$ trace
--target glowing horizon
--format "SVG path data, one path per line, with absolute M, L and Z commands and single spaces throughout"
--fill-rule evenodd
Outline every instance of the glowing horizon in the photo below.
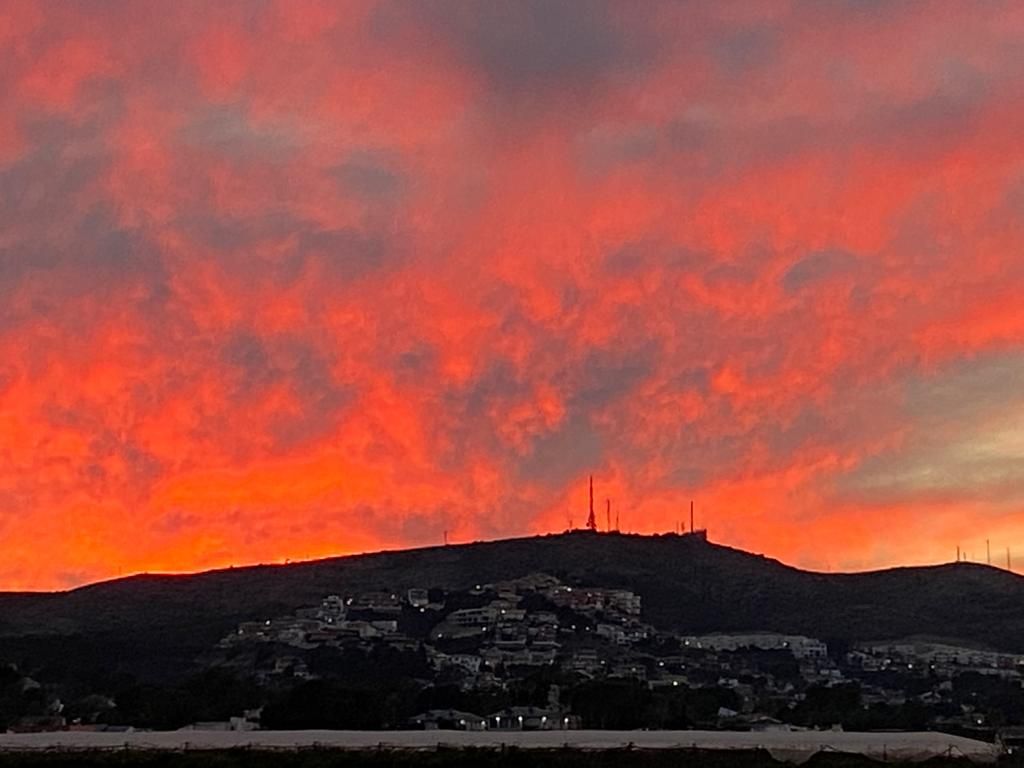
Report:
M 1024 278 L 1023 5 L 760 0 L 732 3 L 619 2 L 550 0 L 296 1 L 161 4 L 147 0 L 98 4 L 11 0 L 0 16 L 0 589 L 61 589 L 130 572 L 184 571 L 441 543 L 559 531 L 585 520 L 588 474 L 620 512 L 623 528 L 642 533 L 671 531 L 695 497 L 715 540 L 813 570 L 855 570 L 952 560 L 957 546 L 1002 566 L 1006 547 L 1024 552 Z

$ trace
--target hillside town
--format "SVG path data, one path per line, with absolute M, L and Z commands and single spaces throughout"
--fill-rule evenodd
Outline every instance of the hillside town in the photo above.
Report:
M 171 727 L 210 730 L 323 727 L 484 730 L 549 730 L 591 728 L 692 728 L 766 731 L 817 728 L 875 729 L 880 728 L 931 729 L 993 739 L 1013 733 L 1024 715 L 1024 657 L 921 638 L 901 641 L 849 643 L 768 631 L 703 634 L 677 633 L 647 622 L 640 594 L 612 585 L 568 583 L 548 573 L 536 573 L 514 580 L 477 584 L 462 590 L 423 588 L 332 594 L 288 614 L 243 622 L 196 661 L 199 671 L 193 691 L 145 689 L 80 691 L 76 700 L 9 667 L 4 674 L 11 691 L 36 705 L 26 712 L 11 710 L 5 726 L 11 730 L 98 730 Z
M 615 713 L 599 713 L 575 691 L 611 686 L 671 695 L 685 691 L 691 704 L 677 715 L 675 725 L 763 730 L 836 725 L 844 720 L 865 727 L 893 724 L 975 733 L 1016 723 L 1024 711 L 1015 705 L 1024 702 L 1024 657 L 919 639 L 896 642 L 870 642 L 830 647 L 820 638 L 764 632 L 689 635 L 658 629 L 644 621 L 641 597 L 630 590 L 594 585 L 569 585 L 548 574 L 539 573 L 456 592 L 421 588 L 325 596 L 319 605 L 302 608 L 293 614 L 243 624 L 220 642 L 213 660 L 272 687 L 319 677 L 324 653 L 374 655 L 386 651 L 423 661 L 418 680 L 425 690 L 446 690 L 449 705 L 416 712 L 402 725 L 420 728 L 493 729 L 558 729 L 614 725 Z M 502 701 L 530 680 L 549 681 L 543 701 L 485 711 L 463 709 L 471 702 Z

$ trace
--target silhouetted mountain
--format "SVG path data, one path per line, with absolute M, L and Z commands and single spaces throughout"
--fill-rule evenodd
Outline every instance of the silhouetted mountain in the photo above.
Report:
M 768 558 L 709 543 L 696 536 L 574 533 L 363 555 L 284 565 L 245 567 L 181 576 L 139 575 L 59 593 L 0 594 L 0 656 L 26 652 L 48 642 L 58 648 L 72 636 L 92 649 L 98 660 L 116 653 L 183 659 L 218 640 L 241 621 L 282 615 L 336 593 L 416 587 L 463 588 L 538 572 L 552 573 L 568 582 L 630 588 L 642 595 L 644 619 L 656 626 L 688 632 L 767 630 L 846 640 L 882 639 L 924 635 L 981 643 L 1001 650 L 1024 651 L 1024 578 L 992 567 L 963 563 L 852 574 L 827 574 L 802 571 Z

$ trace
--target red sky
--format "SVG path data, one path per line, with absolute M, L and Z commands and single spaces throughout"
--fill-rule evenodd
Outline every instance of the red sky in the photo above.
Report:
M 1024 137 L 1024 5 L 1018 2 L 875 2 L 848 0 L 636 3 L 568 0 L 369 2 L 6 2 L 0 5 L 0 589 L 58 589 L 134 571 L 179 571 L 428 544 L 560 530 L 585 519 L 588 473 L 631 531 L 672 530 L 693 497 L 713 539 L 813 568 L 854 569 L 953 559 L 958 543 L 976 559 L 1024 546 Z

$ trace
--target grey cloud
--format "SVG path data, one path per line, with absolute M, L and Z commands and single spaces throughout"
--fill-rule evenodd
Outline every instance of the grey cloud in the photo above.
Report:
M 388 153 L 377 151 L 362 151 L 353 153 L 333 171 L 344 193 L 375 202 L 393 202 L 407 190 L 408 182 L 404 174 L 399 170 L 396 158 Z
M 422 382 L 425 377 L 434 377 L 438 359 L 438 351 L 431 345 L 419 342 L 398 353 L 390 367 L 400 382 L 408 384 L 414 384 Z
M 653 126 L 636 125 L 625 127 L 598 127 L 584 134 L 579 141 L 579 151 L 582 166 L 593 173 L 602 174 L 621 166 L 649 160 L 656 156 L 661 140 L 659 133 Z
M 931 151 L 937 146 L 955 146 L 975 131 L 978 117 L 1001 87 L 998 80 L 1024 71 L 1024 64 L 1006 62 L 1003 73 L 998 77 L 983 75 L 961 62 L 950 60 L 936 63 L 936 68 L 941 74 L 933 84 L 934 90 L 913 101 L 903 103 L 881 104 L 865 112 L 860 119 L 846 128 L 848 137 L 859 142 L 910 155 Z
M 928 449 L 917 448 L 913 458 L 890 461 L 883 466 L 880 461 L 871 460 L 850 480 L 839 484 L 842 491 L 852 491 L 854 498 L 871 501 L 892 502 L 911 500 L 981 500 L 1015 504 L 1024 501 L 1024 457 L 970 456 L 975 448 L 966 444 Z
M 822 282 L 838 276 L 849 274 L 858 268 L 859 262 L 856 256 L 848 252 L 840 250 L 827 250 L 809 254 L 798 261 L 786 272 L 782 279 L 783 285 L 788 292 L 796 292 L 809 285 Z
M 717 129 L 721 127 L 717 118 L 705 111 L 697 110 L 671 121 L 664 130 L 669 146 L 676 151 L 685 152 L 698 152 L 707 150 L 715 138 Z
M 566 417 L 555 430 L 535 437 L 525 457 L 517 455 L 495 435 L 478 427 L 482 423 L 487 423 L 494 411 L 531 395 L 536 384 L 534 379 L 524 379 L 511 364 L 501 360 L 494 361 L 469 386 L 449 389 L 442 393 L 438 409 L 449 416 L 444 442 L 451 450 L 438 460 L 448 467 L 457 468 L 466 456 L 476 451 L 483 451 L 510 463 L 519 476 L 554 485 L 578 472 L 582 466 L 593 466 L 601 458 L 602 444 L 599 431 L 591 422 L 594 412 L 627 396 L 649 375 L 654 366 L 654 348 L 642 347 L 625 351 L 616 348 L 595 350 L 580 360 L 565 360 L 550 371 L 548 381 L 554 388 L 567 394 Z M 538 342 L 538 347 L 547 350 L 557 349 L 561 343 L 556 335 L 539 327 L 533 333 L 533 338 L 546 334 L 546 341 Z M 509 322 L 527 322 L 510 318 Z
M 285 160 L 305 143 L 306 138 L 300 126 L 283 121 L 257 121 L 252 119 L 241 105 L 209 107 L 198 113 L 181 130 L 179 137 L 184 145 L 213 150 L 226 156 L 242 159 L 253 157 L 270 160 Z
M 344 280 L 354 280 L 400 262 L 405 258 L 406 248 L 399 235 L 378 227 L 323 229 L 315 222 L 303 220 L 281 210 L 261 217 L 222 217 L 206 215 L 192 215 L 177 222 L 184 231 L 215 251 L 215 258 L 240 279 L 259 281 L 270 279 L 279 286 L 289 285 L 299 278 L 312 260 L 318 261 L 325 269 L 326 274 Z M 251 251 L 255 246 L 268 244 L 290 249 L 270 260 L 255 262 Z
M 758 278 L 757 266 L 745 259 L 738 262 L 729 262 L 717 264 L 705 272 L 704 279 L 709 287 L 718 290 L 726 291 L 734 287 L 748 287 L 754 285 Z
M 766 114 L 760 119 L 738 121 L 725 105 L 680 105 L 680 117 L 665 124 L 652 127 L 646 145 L 659 148 L 644 157 L 627 155 L 623 161 L 656 164 L 659 172 L 671 169 L 683 183 L 694 184 L 703 179 L 743 173 L 745 169 L 773 163 L 810 151 L 846 154 L 850 147 L 865 147 L 872 151 L 905 155 L 926 153 L 964 141 L 978 129 L 978 118 L 992 101 L 1010 96 L 1024 70 L 1024 56 L 1001 55 L 1002 66 L 995 72 L 979 72 L 968 63 L 953 57 L 933 62 L 929 77 L 921 82 L 928 90 L 913 100 L 870 100 L 863 97 L 865 74 L 838 61 L 826 66 L 818 62 L 806 62 L 806 66 L 822 66 L 822 76 L 830 81 L 838 93 L 846 94 L 857 109 L 853 115 L 813 117 L 802 114 Z M 755 73 L 764 69 L 763 59 L 771 57 L 778 31 L 753 29 L 717 37 L 709 46 L 725 77 L 743 76 L 732 71 L 750 67 Z
M 995 500 L 1003 502 L 1024 500 L 1024 443 L 1017 437 L 1024 426 L 1024 402 L 1021 398 L 1019 383 L 1024 377 L 1024 356 L 1018 353 L 965 360 L 934 375 L 913 375 L 904 382 L 905 416 L 909 418 L 909 432 L 902 446 L 869 458 L 840 480 L 836 487 L 844 496 L 875 501 L 895 501 L 930 497 Z
M 1001 221 L 1003 216 L 1007 214 L 1019 220 L 1024 219 L 1024 175 L 1021 175 L 1012 183 L 1008 187 L 1003 202 L 1003 207 L 999 208 L 996 214 L 997 220 Z
M 695 272 L 703 272 L 717 261 L 712 254 L 685 249 L 673 244 L 664 244 L 652 239 L 633 241 L 608 252 L 604 257 L 603 266 L 608 273 L 617 276 L 639 275 L 660 267 L 671 270 Z
M 59 456 L 60 461 L 67 460 L 79 478 L 81 486 L 97 498 L 106 498 L 113 492 L 128 493 L 135 497 L 144 497 L 153 483 L 159 479 L 165 468 L 159 459 L 140 445 L 132 436 L 130 418 L 120 425 L 111 425 L 103 409 L 83 399 L 78 399 L 69 404 L 59 404 L 51 399 L 42 410 L 47 423 L 58 430 L 71 430 L 80 434 L 87 445 L 86 455 L 81 459 L 72 460 Z M 111 459 L 116 460 L 117 474 L 113 477 L 104 466 Z
M 664 479 L 672 485 L 681 485 L 692 488 L 708 482 L 716 476 L 727 476 L 736 470 L 737 465 L 742 459 L 750 444 L 750 436 L 722 433 L 710 438 L 700 436 L 695 432 L 684 432 L 663 448 L 663 452 L 671 468 Z
M 498 358 L 488 365 L 466 390 L 453 394 L 462 400 L 470 414 L 483 415 L 495 402 L 511 398 L 526 391 L 528 385 L 519 379 L 512 365 Z
M 669 384 L 674 391 L 683 391 L 694 390 L 704 394 L 709 393 L 712 372 L 707 366 L 692 368 L 685 368 L 671 378 Z
M 306 441 L 327 435 L 334 427 L 343 408 L 354 400 L 354 391 L 336 381 L 326 358 L 316 352 L 309 345 L 300 345 L 288 373 L 292 389 L 300 405 L 299 414 L 280 415 L 271 427 L 278 446 L 285 449 Z
M 959 430 L 966 424 L 978 425 L 1000 417 L 1007 409 L 1022 403 L 1020 383 L 1024 378 L 1024 354 L 1017 351 L 1003 354 L 988 354 L 959 361 L 940 373 L 931 376 L 919 374 L 909 379 L 906 384 L 906 399 L 908 411 L 917 424 L 933 428 L 948 424 Z
M 343 279 L 356 279 L 400 261 L 405 257 L 398 240 L 377 232 L 366 232 L 348 228 L 331 230 L 319 230 L 306 232 L 300 237 L 297 253 L 302 259 L 319 258 L 331 274 Z
M 636 343 L 635 348 L 625 351 L 614 349 L 603 349 L 593 350 L 574 368 L 573 376 L 576 380 L 571 401 L 571 407 L 581 409 L 586 413 L 609 404 L 627 395 L 655 371 L 657 350 L 650 344 Z
M 712 45 L 712 53 L 716 61 L 725 73 L 735 76 L 741 76 L 768 65 L 775 56 L 780 45 L 779 31 L 768 27 L 748 27 L 730 31 L 714 41 Z
M 270 356 L 265 345 L 258 335 L 243 331 L 235 334 L 225 343 L 221 352 L 221 358 L 223 362 L 239 370 L 241 374 L 241 387 L 244 392 L 262 387 L 275 378 L 275 373 L 270 360 Z
M 306 230 L 310 225 L 282 211 L 269 211 L 256 216 L 221 216 L 204 213 L 189 214 L 178 218 L 175 224 L 179 230 L 218 251 L 227 251 L 246 248 L 269 241 L 281 241 L 298 231 Z
M 902 3 L 893 3 L 888 0 L 800 0 L 797 7 L 813 13 L 867 16 L 883 21 L 891 14 L 902 12 L 915 4 L 920 5 L 927 5 L 919 0 L 913 0 Z
M 596 0 L 584 4 L 554 0 L 524 0 L 512 3 L 495 0 L 467 3 L 456 0 L 437 0 L 418 4 L 440 34 L 450 39 L 472 64 L 483 71 L 494 88 L 506 95 L 533 95 L 539 90 L 568 87 L 578 92 L 595 86 L 606 77 L 644 64 L 654 52 L 653 40 L 637 36 L 639 25 L 627 27 L 614 19 L 610 3 Z M 643 14 L 646 8 L 638 5 L 632 13 Z
M 165 467 L 161 461 L 127 437 L 115 437 L 107 433 L 94 438 L 90 444 L 90 453 L 95 460 L 115 457 L 120 460 L 125 472 L 124 481 L 130 490 L 142 495 L 147 494 L 149 489 L 163 474 Z M 109 495 L 109 489 L 105 487 L 110 479 L 101 464 L 94 463 L 85 465 L 86 487 L 92 486 L 98 491 L 97 496 L 101 498 Z M 95 482 L 89 483 L 90 478 Z
M 53 271 L 45 301 L 90 293 L 105 292 L 129 279 L 141 278 L 148 283 L 154 297 L 167 296 L 167 277 L 157 246 L 141 231 L 121 228 L 106 211 L 99 209 L 83 217 L 66 221 L 63 232 L 42 236 L 34 240 L 23 240 L 0 251 L 0 279 L 9 286 L 42 271 Z
M 842 436 L 836 433 L 836 424 L 825 416 L 819 408 L 813 405 L 804 405 L 791 421 L 769 425 L 766 431 L 767 442 L 771 446 L 770 455 L 788 457 L 808 443 L 830 444 L 841 441 Z
M 55 225 L 59 228 L 58 212 L 64 216 L 78 213 L 90 186 L 96 182 L 109 166 L 109 155 L 96 149 L 90 152 L 70 151 L 77 146 L 75 137 L 69 128 L 69 136 L 40 143 L 20 159 L 0 169 L 0 221 L 5 231 L 28 231 L 36 233 L 52 231 Z M 49 134 L 56 126 L 49 126 Z
M 511 365 L 499 359 L 492 362 L 472 381 L 464 385 L 450 385 L 442 376 L 438 378 L 439 389 L 436 395 L 436 413 L 443 416 L 439 429 L 443 434 L 438 442 L 444 449 L 439 451 L 435 458 L 443 471 L 460 471 L 465 465 L 465 459 L 477 450 L 498 456 L 504 450 L 497 436 L 492 431 L 479 429 L 479 425 L 488 423 L 492 408 L 526 391 L 526 386 L 517 378 Z M 406 368 L 398 368 L 399 378 L 417 377 L 419 365 L 433 365 L 433 355 L 429 350 L 424 358 L 416 354 L 410 361 L 414 367 L 412 371 Z
M 34 282 L 35 294 L 34 312 L 47 313 L 63 309 L 66 298 L 84 295 L 114 295 L 128 280 L 144 290 L 132 293 L 135 303 L 161 303 L 169 294 L 169 281 L 159 245 L 141 229 L 124 227 L 103 194 L 102 182 L 111 162 L 108 150 L 99 137 L 105 123 L 105 117 L 74 124 L 55 118 L 26 124 L 35 143 L 21 158 L 0 169 L 0 231 L 4 231 L 6 244 L 0 248 L 0 291 L 14 293 L 27 282 Z
M 354 398 L 355 393 L 349 386 L 335 379 L 328 357 L 305 340 L 288 336 L 265 339 L 249 331 L 240 331 L 225 342 L 220 353 L 221 361 L 237 370 L 233 400 L 242 400 L 256 397 L 279 385 L 287 386 L 298 404 L 298 410 L 276 414 L 267 427 L 278 449 L 285 450 L 298 444 L 321 436 L 333 429 L 342 411 Z
M 94 292 L 127 279 L 138 278 L 148 287 L 148 300 L 158 303 L 170 296 L 170 277 L 163 260 L 160 248 L 150 236 L 142 230 L 122 228 L 108 211 L 100 207 L 81 220 L 73 235 L 74 241 L 66 246 L 67 263 L 75 267 L 80 291 Z
M 564 422 L 556 431 L 543 435 L 534 441 L 531 452 L 518 463 L 516 468 L 518 475 L 532 482 L 538 482 L 552 488 L 560 488 L 570 479 L 601 463 L 603 451 L 603 443 L 600 435 L 584 415 L 580 414 Z
M 657 245 L 641 241 L 627 244 L 609 252 L 604 256 L 603 265 L 606 271 L 613 275 L 620 276 L 643 274 L 652 266 L 657 259 Z

